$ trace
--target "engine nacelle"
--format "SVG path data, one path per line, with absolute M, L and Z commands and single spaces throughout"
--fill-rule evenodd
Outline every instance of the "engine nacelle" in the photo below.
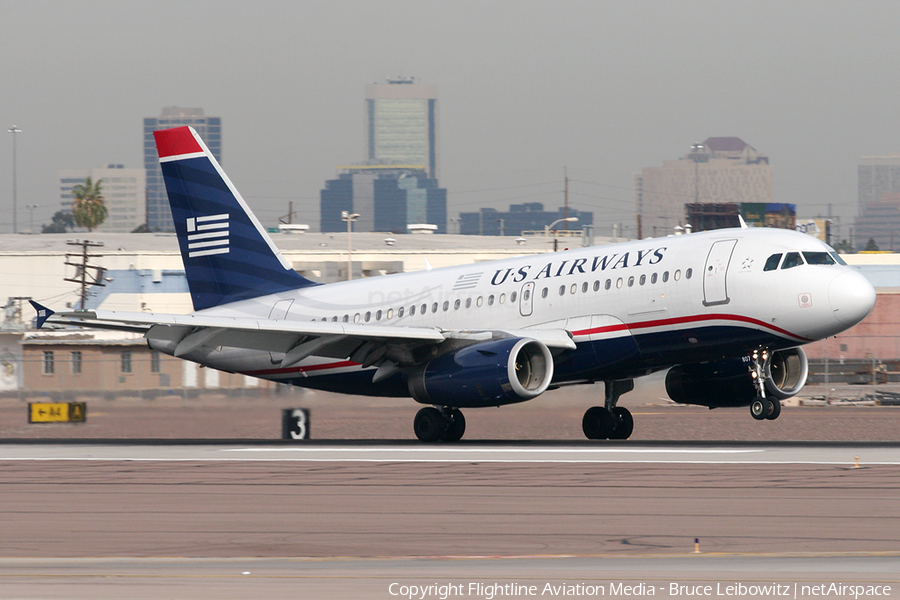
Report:
M 456 408 L 494 406 L 519 402 L 531 399 L 544 392 L 550 384 L 553 374 L 553 359 L 547 346 L 536 340 L 524 338 L 506 338 L 474 344 L 441 356 L 427 363 L 409 377 L 409 392 L 419 403 L 447 406 Z
M 681 365 L 671 368 L 666 377 L 666 392 L 673 401 L 684 404 L 694 404 L 711 407 L 725 407 L 748 406 L 756 396 L 756 387 L 751 376 L 749 356 L 697 364 Z M 764 366 L 764 383 L 767 396 L 781 400 L 796 395 L 806 383 L 808 372 L 808 362 L 804 351 L 800 347 L 772 352 Z

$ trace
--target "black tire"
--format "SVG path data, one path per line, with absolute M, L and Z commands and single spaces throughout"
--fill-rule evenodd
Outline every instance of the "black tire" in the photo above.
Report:
M 625 440 L 629 438 L 633 432 L 634 422 L 632 415 L 625 407 L 614 407 L 614 412 L 616 420 L 616 425 L 609 439 Z
M 762 420 L 766 419 L 771 410 L 770 402 L 766 398 L 756 397 L 752 402 L 750 406 L 750 412 L 752 417 L 757 420 Z
M 447 429 L 448 425 L 447 421 L 438 409 L 431 407 L 427 407 L 420 410 L 416 415 L 414 421 L 414 430 L 417 437 L 420 441 L 427 442 L 438 442 Z
M 584 414 L 582 425 L 585 436 L 589 439 L 609 439 L 614 430 L 616 425 L 616 421 L 612 414 L 603 407 L 591 407 Z
M 448 425 L 445 431 L 440 438 L 441 441 L 448 442 L 455 442 L 460 440 L 464 434 L 466 426 L 466 422 L 462 412 L 457 409 L 452 409 L 447 415 L 449 419 Z
M 782 405 L 779 400 L 770 400 L 769 401 L 772 407 L 769 413 L 766 417 L 767 420 L 774 420 L 778 418 L 781 412 Z

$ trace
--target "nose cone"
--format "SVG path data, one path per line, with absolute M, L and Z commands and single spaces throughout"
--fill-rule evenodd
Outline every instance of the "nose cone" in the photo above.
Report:
M 850 327 L 860 322 L 870 313 L 874 306 L 876 297 L 875 289 L 867 279 L 858 272 L 848 270 L 831 281 L 829 288 L 829 299 L 834 316 L 843 324 Z

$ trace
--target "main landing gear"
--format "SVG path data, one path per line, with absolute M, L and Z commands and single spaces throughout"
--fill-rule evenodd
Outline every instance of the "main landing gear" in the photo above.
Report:
M 766 397 L 765 382 L 765 365 L 769 357 L 767 350 L 755 350 L 751 356 L 753 364 L 750 368 L 753 381 L 757 391 L 756 396 L 750 405 L 750 412 L 752 417 L 757 420 L 774 420 L 781 414 L 781 404 L 778 399 Z
M 459 441 L 463 436 L 466 424 L 464 416 L 459 409 L 447 407 L 427 407 L 421 409 L 416 415 L 414 421 L 415 434 L 420 441 L 427 442 L 435 442 L 439 441 L 452 442 Z
M 601 407 L 596 406 L 590 408 L 585 412 L 582 423 L 584 433 L 588 439 L 628 439 L 633 431 L 633 418 L 631 414 L 626 408 L 616 406 L 618 400 L 621 395 L 634 389 L 633 379 L 628 380 L 605 381 L 605 405 Z

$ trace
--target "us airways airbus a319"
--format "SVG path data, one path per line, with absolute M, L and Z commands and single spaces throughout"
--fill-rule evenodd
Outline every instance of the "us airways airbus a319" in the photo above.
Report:
M 290 267 L 196 132 L 187 126 L 154 133 L 194 309 L 186 315 L 83 310 L 56 313 L 36 303 L 39 324 L 52 323 L 140 332 L 154 350 L 217 369 L 320 390 L 372 396 L 411 397 L 424 405 L 412 420 L 416 437 L 427 442 L 460 440 L 466 428 L 462 409 L 497 406 L 535 399 L 548 389 L 569 385 L 605 382 L 605 395 L 582 416 L 583 433 L 590 439 L 628 439 L 634 426 L 630 412 L 617 404 L 621 395 L 633 389 L 633 379 L 667 369 L 666 390 L 674 402 L 715 407 L 748 406 L 755 420 L 777 419 L 782 400 L 798 393 L 807 380 L 808 364 L 801 345 L 832 336 L 860 322 L 874 308 L 875 290 L 863 276 L 846 265 L 832 248 L 807 235 L 778 229 L 741 228 L 638 241 L 323 285 L 305 279 Z

